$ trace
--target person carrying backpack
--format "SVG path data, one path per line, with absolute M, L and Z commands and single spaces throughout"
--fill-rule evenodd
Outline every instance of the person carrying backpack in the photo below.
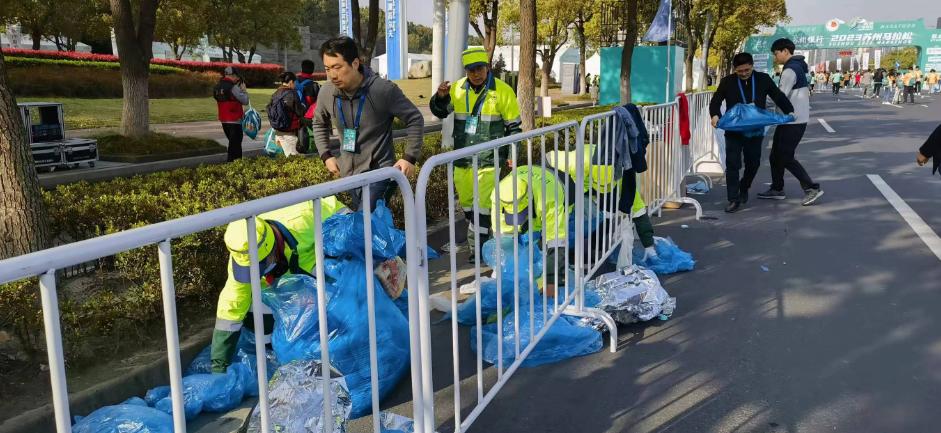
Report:
M 224 70 L 223 76 L 213 90 L 213 96 L 217 103 L 218 119 L 222 124 L 223 130 L 228 140 L 227 161 L 231 162 L 242 157 L 242 144 L 243 132 L 241 124 L 244 113 L 242 107 L 250 103 L 245 84 L 240 78 L 238 69 L 228 65 Z
M 281 84 L 272 96 L 266 109 L 271 128 L 275 130 L 276 143 L 283 149 L 285 156 L 299 155 L 298 144 L 298 131 L 303 127 L 311 124 L 304 117 L 306 111 L 297 95 L 296 88 L 297 76 L 292 72 L 282 72 L 279 77 Z
M 304 118 L 311 122 L 317 105 L 316 103 L 320 90 L 320 85 L 314 80 L 313 73 L 315 69 L 315 65 L 312 60 L 306 59 L 301 62 L 301 68 L 302 72 L 298 73 L 295 88 L 297 95 L 306 111 L 305 112 Z M 302 153 L 316 152 L 316 148 L 312 142 L 313 138 L 311 132 L 310 127 L 305 126 L 300 129 L 298 135 L 299 139 L 298 150 Z

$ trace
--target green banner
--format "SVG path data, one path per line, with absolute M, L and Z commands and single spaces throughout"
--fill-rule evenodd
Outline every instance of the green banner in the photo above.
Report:
M 755 54 L 768 53 L 774 40 L 786 37 L 794 42 L 798 50 L 894 47 L 915 46 L 920 48 L 918 62 L 923 70 L 941 70 L 941 30 L 926 28 L 923 20 L 888 22 L 872 22 L 856 19 L 849 23 L 835 19 L 821 25 L 787 26 L 778 26 L 772 35 L 751 36 L 746 42 L 745 51 Z

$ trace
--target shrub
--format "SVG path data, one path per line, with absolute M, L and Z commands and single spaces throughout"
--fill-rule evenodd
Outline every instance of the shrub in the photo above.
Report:
M 92 98 L 122 98 L 123 92 L 120 71 L 116 69 L 65 65 L 65 63 L 81 63 L 79 62 L 64 62 L 60 64 L 31 63 L 27 67 L 20 64 L 14 64 L 7 70 L 9 82 L 16 96 Z M 211 95 L 212 89 L 220 77 L 213 73 L 201 73 L 179 70 L 177 73 L 151 75 L 149 81 L 149 98 L 200 97 L 207 97 Z
M 283 69 L 282 65 L 272 64 L 251 64 L 216 62 L 206 62 L 186 61 L 171 59 L 152 59 L 151 64 L 169 66 L 196 72 L 209 72 L 222 73 L 225 67 L 232 66 L 239 68 L 242 76 L 248 86 L 263 87 L 274 86 L 278 76 Z M 117 64 L 118 56 L 77 52 L 14 49 L 3 49 L 4 56 L 25 57 L 41 59 L 50 59 L 97 62 L 109 62 Z M 326 79 L 324 74 L 318 79 Z
M 112 62 L 69 60 L 38 58 L 20 57 L 6 57 L 5 62 L 9 68 L 14 68 L 21 67 L 25 68 L 47 66 L 58 66 L 120 71 L 120 63 Z M 149 67 L 151 74 L 173 74 L 186 72 L 186 70 L 181 68 L 163 65 L 151 64 Z

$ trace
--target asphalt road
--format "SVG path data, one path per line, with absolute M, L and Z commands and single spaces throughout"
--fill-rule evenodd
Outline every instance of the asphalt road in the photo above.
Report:
M 866 175 L 878 175 L 938 234 L 941 230 L 941 178 L 914 164 L 916 149 L 941 120 L 941 98 L 924 98 L 900 108 L 861 98 L 853 91 L 838 98 L 828 94 L 813 95 L 811 120 L 797 156 L 826 193 L 815 207 L 800 207 L 800 185 L 787 173 L 785 201 L 760 201 L 754 197 L 770 180 L 766 150 L 748 207 L 735 215 L 724 214 L 725 194 L 721 181 L 711 193 L 699 197 L 708 214 L 718 219 L 696 222 L 690 209 L 665 212 L 655 223 L 658 235 L 671 237 L 698 260 L 696 271 L 664 278 L 664 287 L 679 300 L 676 313 L 669 321 L 622 327 L 618 353 L 603 352 L 557 364 L 520 370 L 470 429 L 474 432 L 917 432 L 941 431 L 937 409 L 941 401 L 941 262 Z M 823 117 L 834 132 L 827 132 L 818 120 Z M 438 403 L 439 417 L 450 409 Z

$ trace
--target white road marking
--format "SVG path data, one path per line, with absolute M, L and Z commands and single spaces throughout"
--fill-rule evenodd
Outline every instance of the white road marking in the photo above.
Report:
M 828 133 L 835 133 L 836 131 L 822 118 L 818 118 L 818 122 L 826 129 Z
M 913 230 L 936 256 L 941 261 L 941 239 L 909 205 L 878 175 L 866 175 L 874 185 L 883 195 L 909 225 Z
M 921 107 L 928 108 L 929 108 L 928 105 L 922 104 L 921 103 Z

